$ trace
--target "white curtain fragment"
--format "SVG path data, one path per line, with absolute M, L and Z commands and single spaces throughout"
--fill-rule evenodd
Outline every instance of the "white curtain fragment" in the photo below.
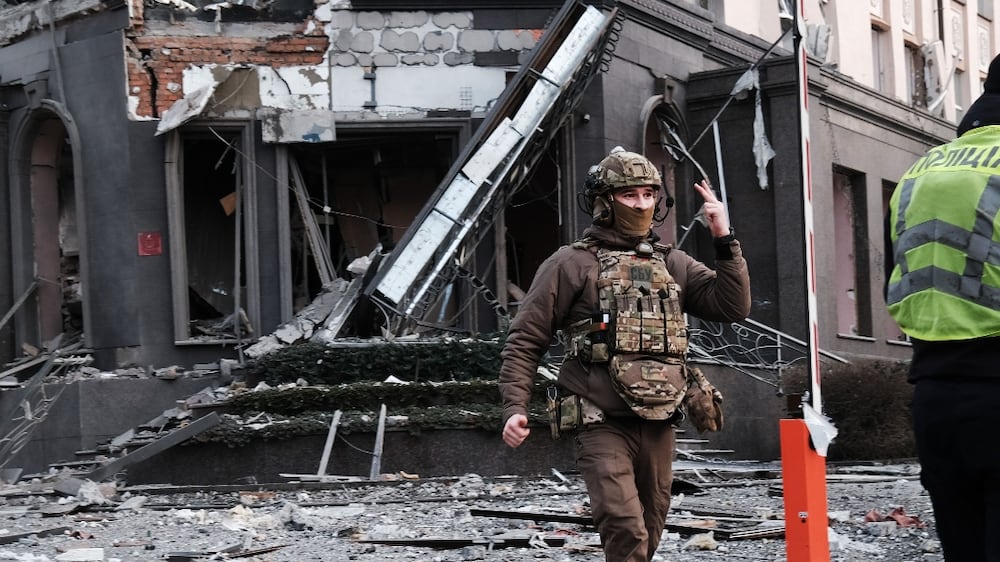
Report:
M 761 189 L 768 189 L 767 169 L 768 162 L 775 156 L 775 152 L 770 144 L 766 134 L 761 106 L 761 94 L 759 84 L 759 72 L 753 68 L 746 71 L 737 81 L 732 90 L 730 95 L 735 97 L 744 92 L 752 89 L 756 90 L 755 99 L 755 114 L 753 126 L 754 137 L 753 144 L 753 149 L 757 171 L 758 184 Z

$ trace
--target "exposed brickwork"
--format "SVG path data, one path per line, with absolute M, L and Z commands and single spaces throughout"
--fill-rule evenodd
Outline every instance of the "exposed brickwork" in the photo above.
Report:
M 525 62 L 543 33 L 542 29 L 476 28 L 472 12 L 429 12 L 420 10 L 388 12 L 337 9 L 328 2 L 320 4 L 295 32 L 283 37 L 268 36 L 265 30 L 257 37 L 243 31 L 230 36 L 202 35 L 144 35 L 143 0 L 126 0 L 133 3 L 132 36 L 128 45 L 128 95 L 136 118 L 159 117 L 185 94 L 182 87 L 185 70 L 197 65 L 241 65 L 277 68 L 293 66 L 316 67 L 329 65 L 337 70 L 352 66 L 385 68 L 401 66 L 410 67 L 511 67 Z M 310 85 L 305 85 L 296 95 L 309 96 Z M 240 26 L 261 25 L 247 22 Z M 329 96 L 344 95 L 330 91 Z M 325 69 L 317 69 L 325 77 Z
M 265 65 L 273 67 L 317 65 L 323 62 L 325 53 L 329 47 L 329 40 L 326 35 L 316 36 L 291 36 L 276 38 L 230 37 L 160 37 L 142 36 L 132 38 L 129 46 L 128 77 L 128 95 L 138 97 L 136 116 L 159 116 L 185 93 L 175 86 L 182 83 L 184 69 L 191 65 L 218 64 L 230 64 Z M 155 96 L 153 90 L 155 79 Z
M 143 29 L 144 15 L 144 0 L 128 0 L 131 12 L 130 17 L 130 25 L 132 29 L 137 31 Z

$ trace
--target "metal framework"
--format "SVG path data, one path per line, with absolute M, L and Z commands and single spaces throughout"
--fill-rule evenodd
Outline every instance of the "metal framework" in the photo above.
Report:
M 362 291 L 385 311 L 391 333 L 401 334 L 425 315 L 447 286 L 461 273 L 461 269 L 512 197 L 524 184 L 547 146 L 581 99 L 592 78 L 607 65 L 621 30 L 621 15 L 616 7 L 606 13 L 575 1 L 566 3 L 547 30 L 531 59 L 514 78 L 394 251 L 383 260 L 377 273 Z

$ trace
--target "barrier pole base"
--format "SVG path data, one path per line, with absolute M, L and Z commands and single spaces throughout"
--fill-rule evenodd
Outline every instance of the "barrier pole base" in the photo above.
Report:
M 825 458 L 817 453 L 811 445 L 808 427 L 803 419 L 781 419 L 780 424 L 780 435 L 785 521 L 786 553 L 788 562 L 821 562 L 830 560 L 829 545 Z

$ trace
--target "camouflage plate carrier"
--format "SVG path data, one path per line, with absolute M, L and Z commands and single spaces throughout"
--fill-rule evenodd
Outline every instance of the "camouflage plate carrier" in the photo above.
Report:
M 688 336 L 679 298 L 679 287 L 667 270 L 661 253 L 596 249 L 600 269 L 598 287 L 600 311 L 593 317 L 573 324 L 569 329 L 568 357 L 576 357 L 585 362 L 607 364 L 616 390 L 634 411 L 644 419 L 659 420 L 671 419 L 677 413 L 688 388 L 688 379 L 685 366 Z M 573 245 L 579 248 L 590 248 L 590 241 L 580 241 Z

